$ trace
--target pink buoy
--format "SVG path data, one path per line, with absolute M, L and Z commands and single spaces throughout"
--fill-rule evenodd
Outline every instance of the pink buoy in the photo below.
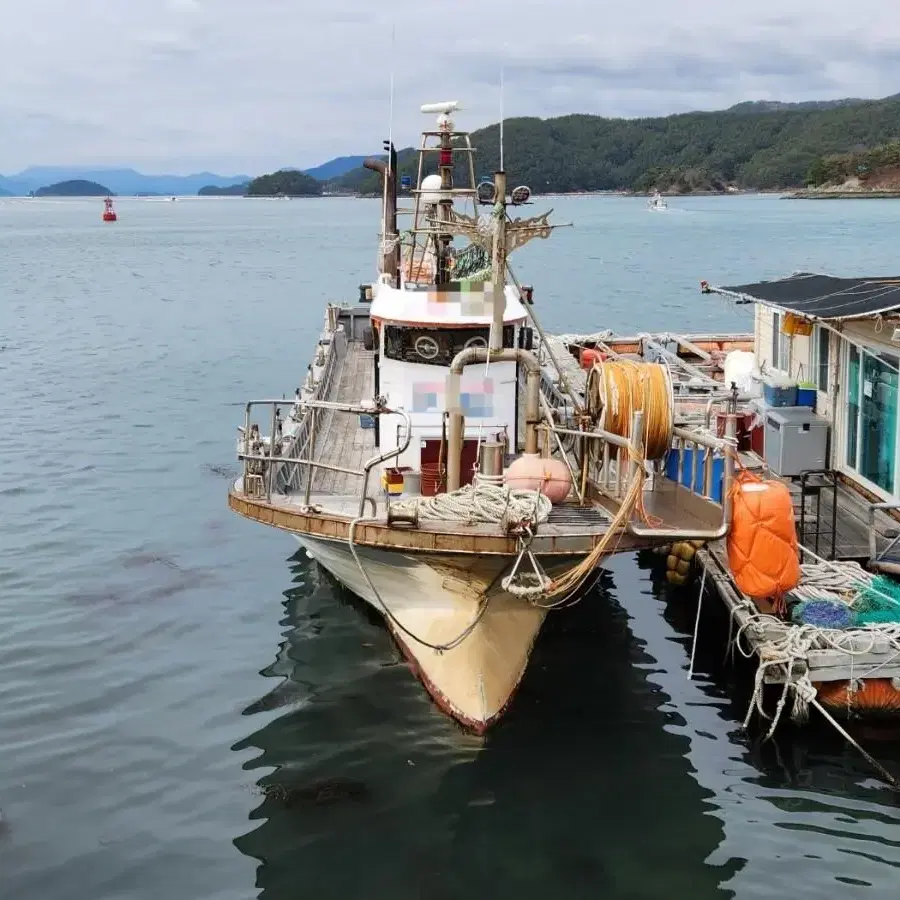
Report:
M 524 454 L 512 462 L 505 474 L 505 483 L 510 489 L 540 491 L 554 504 L 562 503 L 568 495 L 572 484 L 571 475 L 567 465 L 561 460 L 553 458 L 543 458 L 536 454 Z

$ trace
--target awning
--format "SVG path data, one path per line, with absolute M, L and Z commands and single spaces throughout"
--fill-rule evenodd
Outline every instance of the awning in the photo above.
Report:
M 750 284 L 724 287 L 707 286 L 706 290 L 735 298 L 743 302 L 753 302 L 797 314 L 810 319 L 835 320 L 871 317 L 900 309 L 900 277 L 841 278 L 811 273 L 798 273 L 787 278 Z

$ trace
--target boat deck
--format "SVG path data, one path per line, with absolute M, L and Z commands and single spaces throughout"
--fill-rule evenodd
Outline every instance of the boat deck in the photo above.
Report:
M 358 415 L 332 411 L 325 416 L 321 431 L 316 437 L 316 459 L 325 464 L 361 471 L 366 461 L 375 455 L 375 430 L 360 427 Z M 374 396 L 374 351 L 366 350 L 361 341 L 349 341 L 337 362 L 338 366 L 332 389 L 326 400 L 351 404 L 372 400 Z M 359 496 L 362 486 L 361 476 L 321 469 L 314 475 L 313 488 L 314 493 Z
M 722 514 L 721 507 L 701 500 L 682 487 L 667 482 L 665 489 L 645 492 L 644 503 L 649 523 L 662 530 L 667 527 L 706 532 L 719 526 Z M 538 526 L 536 533 L 543 540 L 557 541 L 561 538 L 583 539 L 591 544 L 606 531 L 618 509 L 612 500 L 590 506 L 581 506 L 576 503 L 559 504 L 553 508 L 547 521 Z M 326 516 L 344 520 L 353 520 L 360 515 L 360 495 L 358 485 L 349 492 L 338 494 L 314 491 L 310 496 L 310 505 Z M 461 533 L 471 536 L 500 534 L 502 529 L 496 524 L 420 519 L 418 530 L 422 532 Z M 299 515 L 305 510 L 305 498 L 302 492 L 272 495 L 271 504 L 276 508 Z M 387 500 L 383 494 L 370 490 L 370 498 L 364 510 L 367 521 L 386 523 Z M 653 545 L 654 541 L 624 535 L 620 545 L 622 549 Z M 399 503 L 419 495 L 403 494 L 393 499 Z M 571 546 L 572 552 L 584 552 L 580 541 Z M 235 488 L 240 491 L 240 481 Z

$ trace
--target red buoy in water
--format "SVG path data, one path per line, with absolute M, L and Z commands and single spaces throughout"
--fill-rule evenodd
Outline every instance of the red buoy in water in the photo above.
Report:
M 104 211 L 101 219 L 105 222 L 113 222 L 117 221 L 117 215 L 114 208 L 112 198 L 108 196 L 104 202 Z

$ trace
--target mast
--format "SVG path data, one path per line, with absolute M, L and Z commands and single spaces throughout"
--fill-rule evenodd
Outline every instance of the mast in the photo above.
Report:
M 492 310 L 493 316 L 490 334 L 490 350 L 493 352 L 503 350 L 503 339 L 504 317 L 506 301 L 505 295 L 507 247 L 506 225 L 507 221 L 506 202 L 506 174 L 502 170 L 494 173 L 494 183 L 495 203 L 493 209 L 494 225 L 492 255 Z
M 453 200 L 453 160 L 452 135 L 454 124 L 450 117 L 450 104 L 446 104 L 448 108 L 440 113 L 437 120 L 440 144 L 438 169 L 441 180 L 441 194 L 437 210 L 439 222 L 449 222 L 452 216 Z M 449 252 L 452 234 L 441 232 L 436 237 L 436 284 L 445 284 L 450 281 Z

